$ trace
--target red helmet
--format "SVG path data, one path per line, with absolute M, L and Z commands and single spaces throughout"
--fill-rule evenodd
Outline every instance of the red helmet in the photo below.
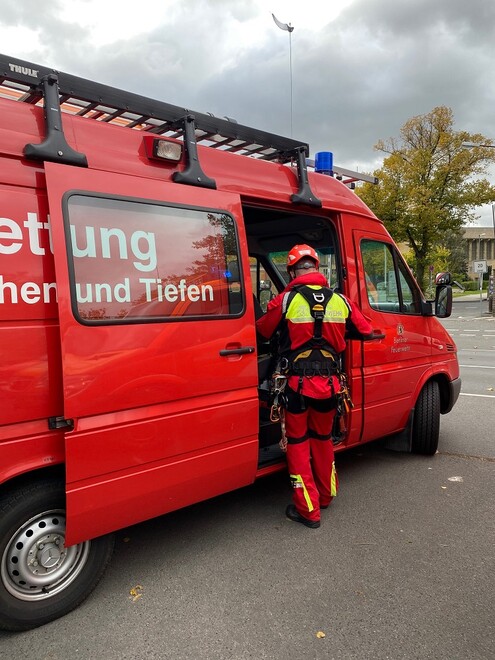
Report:
M 301 260 L 305 258 L 308 258 L 316 262 L 316 267 L 319 267 L 319 258 L 316 251 L 310 246 L 305 244 L 295 245 L 289 252 L 287 256 L 287 268 L 288 270 L 292 268 Z

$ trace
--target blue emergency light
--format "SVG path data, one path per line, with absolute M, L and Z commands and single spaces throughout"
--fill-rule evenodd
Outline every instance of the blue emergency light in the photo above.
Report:
M 333 175 L 333 153 L 325 151 L 326 152 L 317 152 L 315 155 L 315 172 L 329 175 Z

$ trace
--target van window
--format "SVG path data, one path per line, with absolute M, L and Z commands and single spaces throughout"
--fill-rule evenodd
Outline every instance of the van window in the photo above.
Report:
M 324 275 L 332 287 L 337 289 L 339 287 L 337 263 L 334 246 L 326 248 L 316 248 L 320 261 L 319 271 Z M 288 283 L 289 279 L 286 267 L 288 251 L 270 253 L 269 258 L 272 263 L 281 276 L 285 283 Z
M 365 281 L 369 304 L 372 308 L 386 312 L 417 314 L 421 313 L 420 293 L 400 255 L 394 247 L 387 243 L 368 239 L 361 241 L 361 253 L 365 274 Z
M 250 257 L 249 259 L 253 294 L 255 298 L 255 309 L 257 317 L 260 312 L 266 312 L 268 302 L 277 295 L 278 291 L 275 283 L 270 276 L 259 259 L 255 257 Z
M 242 312 L 244 297 L 240 275 L 238 244 L 234 218 L 226 212 L 178 207 L 141 200 L 115 199 L 94 195 L 73 194 L 67 197 L 65 211 L 69 254 L 71 258 L 70 275 L 73 312 L 81 323 L 132 323 L 156 320 L 183 320 L 234 315 Z

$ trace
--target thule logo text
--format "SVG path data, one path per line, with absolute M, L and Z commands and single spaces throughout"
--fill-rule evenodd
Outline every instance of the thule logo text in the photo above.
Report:
M 13 72 L 18 73 L 36 78 L 38 77 L 38 70 L 34 70 L 30 68 L 19 65 L 13 64 L 14 63 L 9 63 L 10 70 Z

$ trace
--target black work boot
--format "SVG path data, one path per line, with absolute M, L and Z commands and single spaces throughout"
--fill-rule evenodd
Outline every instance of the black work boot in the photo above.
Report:
M 298 522 L 310 528 L 315 529 L 320 527 L 320 521 L 313 521 L 306 518 L 299 514 L 293 504 L 289 504 L 286 509 L 286 517 L 293 521 Z

